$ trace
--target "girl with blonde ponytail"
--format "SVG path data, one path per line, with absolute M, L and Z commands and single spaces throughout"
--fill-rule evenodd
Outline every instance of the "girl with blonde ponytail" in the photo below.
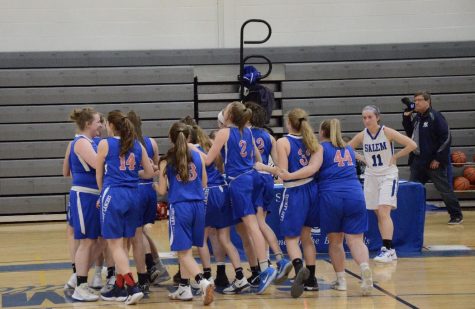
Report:
M 318 189 L 313 177 L 320 167 L 322 160 L 322 149 L 308 121 L 308 115 L 303 109 L 297 108 L 288 112 L 287 129 L 289 134 L 277 141 L 278 165 L 279 175 L 284 181 L 284 191 L 280 208 L 280 229 L 286 240 L 288 254 L 291 259 L 296 276 L 291 288 L 291 296 L 297 298 L 306 290 L 319 290 L 315 274 L 316 249 L 311 236 L 311 229 L 319 224 L 317 199 Z M 305 258 L 306 268 L 303 264 L 302 253 L 299 246 L 299 240 L 301 240 Z
M 336 281 L 332 283 L 332 288 L 344 292 L 347 288 L 345 276 L 345 253 L 343 247 L 343 241 L 345 237 L 355 263 L 359 265 L 361 272 L 361 290 L 363 295 L 368 295 L 373 287 L 371 271 L 368 262 L 368 249 L 363 240 L 363 234 L 367 229 L 367 213 L 362 189 L 356 174 L 355 162 L 355 154 L 352 148 L 342 141 L 340 122 L 337 118 L 321 122 L 319 133 L 323 150 L 323 163 L 320 169 L 318 178 L 319 194 L 320 217 L 322 230 L 328 235 L 329 243 L 329 252 L 333 266 L 337 276 Z
M 180 122 L 176 122 L 170 127 L 169 137 L 173 145 L 159 164 L 159 177 L 158 192 L 162 195 L 168 194 L 169 208 L 170 206 L 169 217 L 170 243 L 171 250 L 177 252 L 180 266 L 181 279 L 177 290 L 169 295 L 169 299 L 184 300 L 191 300 L 193 296 L 190 285 L 190 277 L 194 278 L 202 290 L 204 305 L 209 305 L 214 299 L 214 285 L 204 277 L 192 254 L 192 246 L 203 247 L 205 220 L 205 209 L 203 188 L 207 187 L 207 175 L 203 156 L 197 151 L 189 149 L 188 141 L 191 131 L 189 126 Z

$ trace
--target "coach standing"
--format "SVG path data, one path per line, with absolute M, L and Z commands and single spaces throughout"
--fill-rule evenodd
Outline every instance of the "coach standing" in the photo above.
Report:
M 440 112 L 433 109 L 431 105 L 431 98 L 429 93 L 425 91 L 417 91 L 414 96 L 415 107 L 413 111 L 406 110 L 403 115 L 403 126 L 407 135 L 411 137 L 417 144 L 418 147 L 409 155 L 409 163 L 411 172 L 410 176 L 410 180 L 424 184 L 430 179 L 442 197 L 450 215 L 449 226 L 463 223 L 463 217 L 459 202 L 448 180 L 447 172 L 447 168 L 450 163 L 449 156 L 451 137 L 447 122 Z

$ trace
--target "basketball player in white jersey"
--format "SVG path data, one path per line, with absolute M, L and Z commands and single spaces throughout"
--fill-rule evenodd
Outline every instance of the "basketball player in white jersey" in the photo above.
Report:
M 374 210 L 378 220 L 378 224 L 383 243 L 380 254 L 373 259 L 377 262 L 388 263 L 397 259 L 397 255 L 392 243 L 394 227 L 390 214 L 391 210 L 397 208 L 398 170 L 397 165 L 397 160 L 402 157 L 407 155 L 417 147 L 416 143 L 408 137 L 401 134 L 395 130 L 380 124 L 380 111 L 375 105 L 369 105 L 364 107 L 362 113 L 365 130 L 359 133 L 350 141 L 349 145 L 355 149 L 357 147 L 362 144 L 363 148 L 364 157 L 358 156 L 356 157 L 366 164 L 364 187 L 364 192 L 367 209 Z M 405 147 L 396 153 L 394 153 L 394 141 Z

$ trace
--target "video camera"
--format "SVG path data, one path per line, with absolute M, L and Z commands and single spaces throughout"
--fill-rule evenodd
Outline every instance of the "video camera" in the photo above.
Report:
M 415 107 L 415 103 L 410 100 L 410 98 L 406 97 L 405 97 L 401 99 L 401 101 L 405 106 L 406 104 L 406 109 L 403 111 L 406 112 L 414 111 Z

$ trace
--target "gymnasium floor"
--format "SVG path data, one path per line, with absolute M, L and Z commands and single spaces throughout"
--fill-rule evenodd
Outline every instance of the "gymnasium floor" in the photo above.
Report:
M 305 292 L 300 299 L 292 299 L 289 294 L 289 283 L 285 286 L 273 286 L 263 295 L 258 296 L 251 294 L 232 296 L 217 293 L 216 302 L 210 307 L 221 308 L 315 308 L 475 308 L 475 253 L 470 250 L 460 251 L 453 247 L 440 251 L 424 251 L 420 256 L 404 257 L 389 265 L 376 265 L 372 262 L 375 286 L 372 296 L 363 298 L 359 294 L 358 270 L 350 259 L 347 264 L 348 292 L 338 292 L 330 289 L 329 284 L 335 277 L 327 255 L 320 255 L 317 264 L 317 276 L 320 281 L 320 292 Z M 1 306 L 5 308 L 39 307 L 60 308 L 86 307 L 91 308 L 103 307 L 112 308 L 119 307 L 123 308 L 127 305 L 111 302 L 73 303 L 68 293 L 63 293 L 63 286 L 70 274 L 70 263 L 68 259 L 65 236 L 65 223 L 20 224 L 0 224 L 0 280 Z M 465 224 L 461 226 L 447 226 L 448 215 L 444 212 L 427 212 L 424 247 L 438 245 L 463 245 L 475 250 L 475 211 L 465 211 Z M 191 308 L 202 306 L 199 296 L 192 302 L 172 302 L 167 299 L 167 292 L 173 287 L 165 285 L 164 287 L 153 287 L 150 296 L 142 301 L 138 307 L 149 308 L 160 306 L 171 308 Z M 166 222 L 161 220 L 154 228 L 154 238 L 159 241 L 160 250 L 169 252 Z M 166 259 L 171 274 L 176 273 L 175 258 Z M 227 267 L 228 275 L 232 277 L 231 267 Z

